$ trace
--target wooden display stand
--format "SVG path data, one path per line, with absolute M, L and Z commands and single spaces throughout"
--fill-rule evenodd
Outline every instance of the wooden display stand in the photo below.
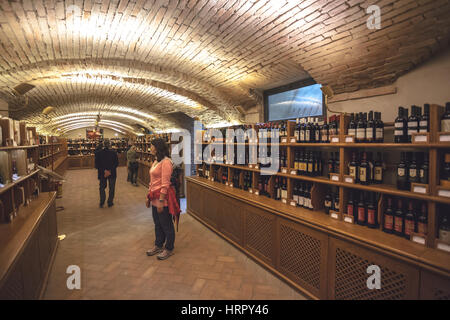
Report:
M 341 116 L 339 135 L 334 137 L 334 143 L 292 143 L 294 121 L 288 121 L 288 136 L 280 148 L 287 148 L 287 161 L 290 167 L 286 168 L 286 173 L 280 172 L 274 175 L 287 178 L 288 197 L 285 203 L 226 186 L 222 183 L 208 181 L 203 178 L 206 172 L 222 167 L 228 170 L 228 186 L 232 181 L 234 168 L 253 172 L 253 190 L 261 170 L 242 166 L 216 163 L 196 165 L 199 177 L 188 178 L 188 188 L 187 192 L 188 212 L 281 277 L 313 298 L 329 299 L 388 298 L 422 298 L 431 294 L 419 282 L 420 274 L 430 274 L 443 279 L 442 283 L 447 283 L 450 276 L 450 259 L 448 253 L 436 248 L 438 221 L 437 204 L 450 205 L 450 191 L 439 185 L 439 152 L 450 147 L 441 137 L 449 134 L 439 132 L 439 121 L 443 108 L 437 105 L 430 105 L 430 132 L 424 135 L 429 142 L 423 144 L 420 137 L 412 143 L 345 143 L 349 116 Z M 411 191 L 399 190 L 393 185 L 384 184 L 362 185 L 348 179 L 347 165 L 351 159 L 351 148 L 378 148 L 387 150 L 404 149 L 413 149 L 429 152 L 429 184 L 413 184 Z M 383 232 L 381 218 L 384 211 L 384 201 L 387 196 L 424 200 L 428 205 L 428 229 L 423 244 Z M 297 147 L 314 148 L 339 148 L 340 173 L 332 174 L 336 178 L 304 176 L 291 173 L 294 161 L 294 152 Z M 313 182 L 312 199 L 323 198 L 323 190 L 315 186 L 335 186 L 339 188 L 339 209 L 335 213 L 337 220 L 327 215 L 316 206 L 314 211 L 290 206 L 295 180 Z M 355 224 L 354 218 L 345 214 L 349 192 L 354 190 L 368 191 L 380 194 L 378 205 L 378 227 L 373 229 Z M 395 277 L 401 274 L 404 279 L 402 292 L 397 295 L 393 292 L 382 291 L 365 292 L 361 276 L 366 271 L 358 268 L 358 263 L 367 260 L 394 271 Z M 299 257 L 314 250 L 317 265 L 312 275 L 301 269 L 302 264 L 285 265 L 294 256 Z M 338 274 L 347 268 L 353 269 L 348 274 L 352 279 L 344 279 Z M 438 286 L 433 289 L 450 295 L 450 287 Z M 195 148 L 201 149 L 206 143 L 196 139 Z M 296 235 L 283 242 L 283 232 Z M 273 176 L 269 188 L 273 199 Z M 346 265 L 344 261 L 354 261 L 355 265 Z M 285 223 L 294 231 L 286 231 Z M 312 283 L 304 279 L 315 279 Z M 291 246 L 295 247 L 287 249 L 287 243 Z M 304 248 L 307 243 L 310 247 Z

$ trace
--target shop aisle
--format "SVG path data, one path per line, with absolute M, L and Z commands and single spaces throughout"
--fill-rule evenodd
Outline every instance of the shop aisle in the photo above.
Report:
M 126 181 L 126 168 L 122 167 L 118 169 L 114 207 L 99 208 L 98 182 L 96 170 L 68 170 L 66 176 L 62 199 L 57 200 L 57 206 L 62 205 L 66 209 L 57 213 L 58 225 L 58 233 L 66 235 L 65 239 L 60 241 L 55 260 L 49 278 L 44 298 L 49 299 L 240 299 L 305 299 L 302 295 L 251 260 L 244 254 L 187 214 L 182 214 L 178 233 L 176 233 L 175 254 L 167 260 L 161 261 L 146 255 L 146 251 L 153 246 L 154 236 L 154 227 L 150 210 L 146 208 L 144 203 L 146 188 L 142 186 L 134 187 Z M 69 276 L 66 271 L 70 265 L 80 266 L 81 274 L 81 290 L 69 290 L 66 283 Z

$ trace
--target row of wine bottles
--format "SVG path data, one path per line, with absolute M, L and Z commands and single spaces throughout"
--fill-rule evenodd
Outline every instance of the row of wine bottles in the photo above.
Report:
M 381 118 L 381 112 L 370 111 L 369 113 L 362 113 L 362 112 L 354 114 L 354 113 L 351 114 L 350 119 L 348 130 L 348 135 L 353 136 L 355 143 L 382 143 L 384 140 L 384 124 Z
M 372 153 L 364 152 L 360 153 L 357 158 L 358 153 L 354 152 L 352 154 L 352 160 L 348 164 L 349 175 L 353 177 L 355 183 L 358 183 L 363 185 L 376 184 L 381 184 L 383 181 L 383 177 L 384 165 L 380 151 L 377 154 L 377 160 L 373 161 Z
M 295 141 L 299 143 L 329 143 L 331 140 L 331 136 L 338 135 L 340 131 L 339 127 L 340 115 L 334 115 L 329 118 L 328 124 L 326 118 L 319 122 L 319 118 L 314 118 L 312 117 L 296 119 L 296 124 L 294 129 L 294 133 Z M 287 133 L 284 134 L 287 136 Z
M 420 132 L 424 133 L 429 132 L 430 127 L 429 126 L 429 104 L 425 104 L 423 115 L 421 107 L 415 105 L 411 106 L 411 114 L 412 115 L 408 116 L 409 110 L 401 106 L 398 109 L 398 115 L 394 123 L 395 128 L 394 131 L 394 143 L 401 143 L 412 142 L 412 134 Z
M 429 168 L 428 158 L 428 154 L 422 153 L 411 153 L 401 152 L 401 159 L 397 166 L 397 188 L 400 190 L 411 190 L 411 183 L 419 183 L 428 184 Z

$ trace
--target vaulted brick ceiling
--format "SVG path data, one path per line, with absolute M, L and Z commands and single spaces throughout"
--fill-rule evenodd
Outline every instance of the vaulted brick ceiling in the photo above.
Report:
M 266 89 L 311 76 L 319 83 L 331 85 L 336 94 L 389 84 L 448 45 L 450 32 L 450 0 L 373 0 L 369 1 L 357 0 L 342 1 L 324 0 L 287 1 L 279 0 L 183 0 L 84 0 L 65 1 L 35 0 L 13 1 L 0 0 L 0 97 L 8 101 L 15 117 L 41 123 L 46 128 L 72 128 L 79 121 L 88 126 L 99 111 L 103 120 L 162 129 L 174 126 L 164 114 L 179 111 L 200 119 L 207 124 L 238 121 L 243 118 L 235 106 L 240 106 L 245 110 L 259 102 L 248 89 Z M 367 7 L 374 4 L 381 8 L 381 30 L 372 30 L 367 27 Z M 37 86 L 26 94 L 28 106 L 21 108 L 26 98 L 13 96 L 12 88 L 23 81 Z M 48 105 L 56 107 L 48 124 L 38 114 Z

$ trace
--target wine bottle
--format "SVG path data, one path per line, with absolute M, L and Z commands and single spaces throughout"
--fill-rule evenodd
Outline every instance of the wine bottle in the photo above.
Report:
M 333 206 L 332 206 L 334 211 L 340 211 L 339 204 L 340 199 L 339 198 L 339 190 L 333 194 Z
M 312 141 L 313 134 L 313 130 L 311 122 L 311 120 L 308 116 L 308 121 L 306 126 L 305 137 L 305 142 L 307 143 L 311 143 Z
M 287 179 L 285 178 L 282 179 L 281 194 L 281 198 L 283 199 L 287 199 Z
M 448 244 L 450 244 L 450 220 L 448 216 L 448 214 L 444 214 L 442 218 L 441 223 L 439 229 L 439 240 Z
M 443 168 L 442 179 L 445 180 L 450 181 L 450 153 L 446 153 L 444 156 L 444 164 Z
M 352 160 L 353 161 L 349 162 L 349 175 L 353 177 L 355 183 L 357 183 L 359 180 L 359 164 L 356 159 L 356 154 L 354 151 L 352 154 Z
M 378 226 L 378 210 L 376 201 L 375 197 L 375 193 L 371 192 L 369 196 L 369 200 L 367 204 L 367 226 L 370 228 L 377 228 Z
M 373 111 L 370 111 L 368 117 L 368 121 L 367 123 L 365 137 L 366 135 L 366 142 L 370 142 L 369 143 L 375 142 L 375 129 L 376 131 L 375 124 L 373 115 Z
M 329 158 L 327 163 L 328 169 L 328 176 L 331 180 L 331 176 L 330 173 L 334 173 L 335 171 L 334 164 L 333 153 L 330 153 L 330 158 Z
M 424 104 L 424 111 L 422 115 L 419 120 L 419 132 L 424 133 L 429 132 L 429 111 L 430 105 L 428 104 Z
M 412 159 L 408 167 L 408 180 L 409 184 L 412 183 L 418 183 L 420 180 L 418 173 L 416 154 L 414 151 L 412 154 Z
M 321 141 L 321 126 L 319 124 L 318 118 L 316 118 L 314 132 L 315 136 L 314 141 L 316 143 L 320 143 Z
M 388 198 L 388 202 L 387 207 L 385 210 L 383 218 L 383 231 L 387 233 L 393 233 L 394 229 L 393 230 L 394 220 L 394 213 L 392 207 L 392 199 L 390 198 Z
M 304 190 L 305 188 L 303 183 L 301 183 L 299 187 L 299 205 L 300 207 L 304 207 L 305 205 L 305 198 L 304 194 L 305 190 Z
M 331 189 L 329 187 L 328 190 L 325 196 L 324 204 L 325 208 L 325 213 L 328 214 L 329 214 L 331 209 L 332 209 L 332 201 L 333 201 L 331 193 Z
M 397 188 L 400 190 L 409 190 L 408 181 L 408 170 L 405 158 L 406 157 L 405 152 L 401 152 L 401 158 L 400 162 L 397 166 Z
M 398 201 L 397 208 L 395 212 L 394 221 L 394 234 L 398 235 L 399 236 L 404 236 L 404 214 L 402 208 L 402 200 L 399 199 Z
M 375 114 L 376 120 L 375 124 L 376 128 L 375 133 L 376 131 L 376 137 L 375 139 L 377 143 L 383 143 L 384 141 L 384 124 L 382 120 L 381 119 L 381 112 L 376 112 Z
M 362 192 L 360 192 L 359 201 L 357 205 L 357 209 L 358 215 L 357 224 L 361 225 L 365 225 L 366 223 L 366 210 L 364 197 L 364 193 Z
M 305 118 L 303 118 L 301 119 L 300 132 L 300 142 L 305 142 L 306 140 L 306 129 Z
M 450 132 L 450 102 L 448 102 L 446 103 L 445 112 L 441 118 L 441 132 Z
M 299 204 L 299 195 L 298 182 L 294 182 L 293 195 L 293 203 L 294 201 L 297 207 Z
M 350 117 L 349 127 L 348 130 L 348 134 L 349 136 L 353 136 L 355 142 L 356 136 L 356 128 L 355 115 L 353 112 Z
M 299 142 L 300 138 L 300 122 L 298 117 L 296 120 L 296 123 L 294 133 L 295 141 L 298 142 Z
M 378 152 L 377 155 L 377 160 L 374 165 L 374 177 L 373 182 L 376 184 L 381 184 L 383 181 L 383 163 L 382 159 L 381 152 Z
M 366 127 L 365 125 L 363 113 L 359 113 L 356 132 L 356 142 L 361 143 L 365 142 L 366 138 Z
M 310 150 L 307 162 L 307 176 L 313 176 L 314 163 L 312 153 Z
M 367 157 L 366 152 L 363 152 L 363 156 L 359 167 L 359 183 L 363 185 L 368 185 L 370 182 L 370 166 L 368 160 L 367 162 Z
M 397 143 L 403 143 L 406 141 L 407 125 L 407 121 L 404 117 L 405 110 L 401 105 L 398 109 L 398 116 L 395 120 L 394 124 L 395 128 L 394 135 L 394 142 Z
M 355 210 L 356 206 L 355 208 L 354 193 L 352 192 L 350 192 L 349 197 L 347 204 L 347 212 L 346 210 L 347 215 L 352 216 L 354 221 L 355 224 L 357 220 L 357 210 Z
M 428 230 L 428 225 L 427 208 L 427 204 L 426 202 L 422 202 L 421 209 L 421 211 L 417 219 L 417 230 L 419 234 L 426 235 Z
M 327 119 L 325 118 L 324 117 L 324 122 L 322 126 L 321 135 L 321 139 L 322 143 L 328 143 L 330 142 L 329 137 L 329 127 L 327 123 Z
M 409 118 L 408 119 L 407 141 L 407 142 L 411 142 L 412 140 L 412 135 L 413 133 L 417 133 L 419 130 L 419 119 L 417 116 L 417 106 L 412 106 L 411 109 L 411 114 Z
M 411 236 L 416 230 L 415 224 L 416 222 L 416 213 L 414 212 L 414 208 L 413 203 L 411 200 L 408 205 L 408 211 L 406 212 L 405 219 L 405 237 L 409 240 Z
M 334 166 L 334 173 L 339 174 L 340 170 L 340 163 L 339 152 L 337 152 L 335 153 Z

